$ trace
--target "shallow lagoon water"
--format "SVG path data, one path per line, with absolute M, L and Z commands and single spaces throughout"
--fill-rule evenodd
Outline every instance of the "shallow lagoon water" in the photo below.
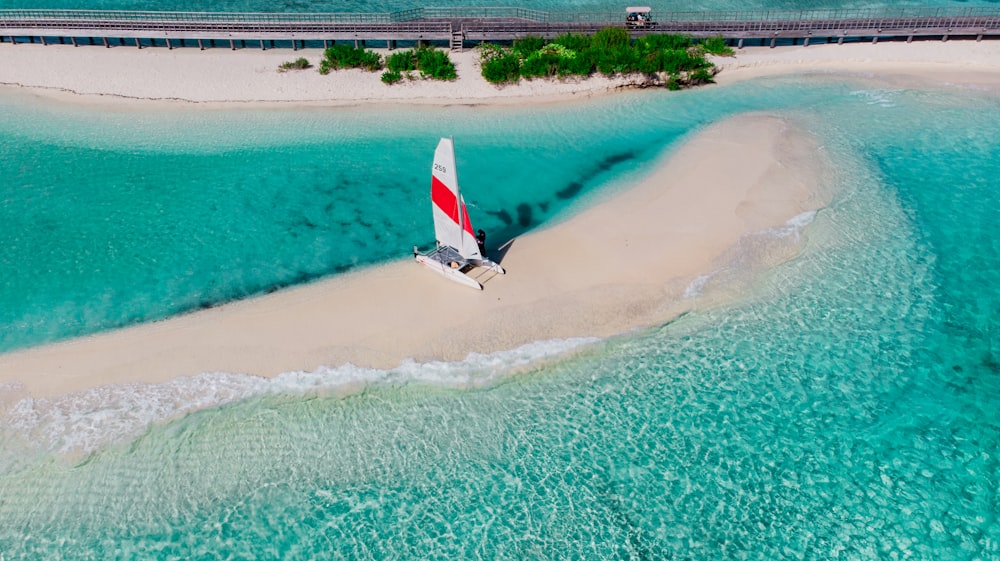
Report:
M 740 259 L 707 281 L 704 291 L 739 292 L 731 304 L 703 307 L 654 330 L 604 341 L 540 342 L 532 349 L 453 364 L 409 365 L 389 374 L 345 368 L 284 376 L 273 382 L 220 373 L 176 382 L 173 388 L 119 386 L 65 399 L 4 402 L 0 484 L 0 550 L 9 558 L 311 558 L 988 559 L 1000 556 L 998 508 L 1000 376 L 996 346 L 1000 252 L 996 215 L 1000 154 L 992 124 L 1000 121 L 1000 101 L 982 91 L 885 88 L 873 82 L 814 76 L 745 83 L 673 95 L 644 92 L 540 111 L 445 108 L 410 116 L 379 110 L 380 127 L 360 127 L 369 118 L 335 112 L 218 112 L 100 115 L 16 101 L 18 111 L 4 111 L 4 171 L 29 179 L 4 195 L 5 208 L 68 212 L 17 197 L 88 205 L 80 192 L 111 191 L 97 208 L 114 209 L 124 177 L 140 179 L 129 194 L 145 225 L 158 211 L 187 227 L 155 261 L 172 258 L 194 237 L 242 281 L 214 280 L 223 299 L 285 282 L 245 272 L 251 240 L 301 269 L 299 260 L 316 260 L 319 275 L 364 262 L 321 238 L 368 237 L 369 225 L 324 226 L 330 233 L 288 239 L 289 216 L 311 213 L 324 177 L 356 177 L 374 161 L 399 173 L 382 195 L 407 200 L 424 192 L 424 161 L 438 134 L 455 134 L 465 186 L 486 226 L 511 237 L 635 179 L 684 136 L 728 115 L 760 110 L 792 117 L 818 135 L 839 169 L 834 200 L 808 224 L 800 256 L 771 270 L 740 270 Z M 100 306 L 121 316 L 172 313 L 145 307 L 169 298 L 133 288 L 168 284 L 184 269 L 172 261 L 144 269 L 155 280 L 111 285 L 132 296 Z M 21 281 L 7 261 L 4 290 L 38 288 L 39 324 L 63 325 L 60 316 L 93 314 L 44 299 L 67 291 L 34 274 Z M 401 203 L 375 223 L 390 222 L 400 245 L 427 228 L 418 204 L 410 217 Z M 205 227 L 213 215 L 182 212 L 214 196 L 222 209 L 245 208 L 261 195 L 286 214 L 223 210 L 217 226 Z M 118 231 L 121 222 L 98 223 L 92 210 L 79 210 L 77 229 L 94 232 L 99 248 Z M 65 153 L 77 191 L 60 186 L 36 161 L 57 161 Z M 180 168 L 201 170 L 212 180 L 186 187 Z M 165 198 L 149 178 L 176 177 L 175 193 Z M 195 267 L 187 283 L 204 293 L 207 275 Z M 520 225 L 515 210 L 523 201 L 532 207 L 533 221 Z M 53 219 L 51 248 L 59 248 L 62 224 Z M 600 166 L 603 157 L 628 151 L 636 155 Z M 115 129 L 116 135 L 94 134 L 97 121 Z M 574 181 L 582 185 L 570 198 L 557 195 Z M 44 252 L 13 249 L 19 262 Z M 494 181 L 507 172 L 536 181 Z M 241 236 L 231 247 L 216 230 Z M 233 177 L 261 173 L 235 187 Z M 20 334 L 6 345 L 32 344 Z

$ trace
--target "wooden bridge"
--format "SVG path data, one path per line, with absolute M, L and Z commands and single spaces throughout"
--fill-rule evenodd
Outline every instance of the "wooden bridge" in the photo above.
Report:
M 14 44 L 30 42 L 88 44 L 147 46 L 184 46 L 215 47 L 217 41 L 231 48 L 251 46 L 300 48 L 310 42 L 354 41 L 356 45 L 369 41 L 385 41 L 390 49 L 399 41 L 445 42 L 453 49 L 461 49 L 467 42 L 504 41 L 531 35 L 550 38 L 567 33 L 589 34 L 610 26 L 627 28 L 635 36 L 656 33 L 676 33 L 699 37 L 722 36 L 740 48 L 748 38 L 775 46 L 778 40 L 836 41 L 920 37 L 942 38 L 961 37 L 977 38 L 1000 37 L 1000 8 L 918 8 L 839 10 L 699 12 L 652 13 L 652 21 L 641 26 L 626 24 L 624 8 L 619 12 L 548 12 L 519 8 L 426 8 L 384 13 L 218 13 L 72 10 L 0 10 L 0 42 Z

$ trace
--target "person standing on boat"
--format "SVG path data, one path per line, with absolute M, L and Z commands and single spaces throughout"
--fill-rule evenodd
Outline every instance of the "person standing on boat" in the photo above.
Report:
M 484 230 L 478 228 L 476 236 L 476 239 L 480 254 L 485 257 L 486 253 L 485 243 L 486 241 L 486 234 Z

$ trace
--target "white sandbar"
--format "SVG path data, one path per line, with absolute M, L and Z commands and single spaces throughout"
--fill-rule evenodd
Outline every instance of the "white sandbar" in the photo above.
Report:
M 714 125 L 685 144 L 639 184 L 561 223 L 512 241 L 502 261 L 509 274 L 489 279 L 482 293 L 453 283 L 408 260 L 350 273 L 337 278 L 161 321 L 0 356 L 0 382 L 20 382 L 31 395 L 47 396 L 105 384 L 164 381 L 174 377 L 216 371 L 264 375 L 350 363 L 381 368 L 392 367 L 409 357 L 419 361 L 464 359 L 468 353 L 510 349 L 533 341 L 580 336 L 608 336 L 665 321 L 692 305 L 682 294 L 693 279 L 719 265 L 715 261 L 747 234 L 783 224 L 792 217 L 826 204 L 815 188 L 829 172 L 815 139 L 775 116 L 745 115 Z

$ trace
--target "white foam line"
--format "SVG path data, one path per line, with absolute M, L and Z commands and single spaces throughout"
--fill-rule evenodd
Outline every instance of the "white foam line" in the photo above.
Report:
M 784 225 L 770 228 L 762 232 L 765 234 L 776 237 L 793 237 L 798 241 L 802 231 L 814 221 L 817 212 L 815 209 L 798 214 L 787 221 Z
M 698 276 L 691 282 L 685 290 L 683 297 L 685 299 L 693 298 L 701 295 L 706 284 L 717 273 L 710 273 L 712 274 Z
M 487 386 L 509 374 L 539 362 L 595 342 L 597 338 L 573 338 L 533 342 L 515 349 L 485 354 L 472 353 L 463 361 L 417 363 L 409 359 L 394 369 L 382 370 L 346 365 L 338 367 L 323 367 L 311 372 L 290 372 L 271 378 L 225 373 L 208 373 L 178 378 L 162 384 L 135 384 L 103 386 L 55 398 L 22 398 L 0 413 L 0 425 L 4 442 L 20 441 L 30 448 L 61 454 L 87 454 L 114 444 L 132 440 L 154 424 L 177 418 L 192 412 L 265 395 L 323 393 L 355 393 L 372 386 L 417 383 L 456 388 L 474 388 Z

